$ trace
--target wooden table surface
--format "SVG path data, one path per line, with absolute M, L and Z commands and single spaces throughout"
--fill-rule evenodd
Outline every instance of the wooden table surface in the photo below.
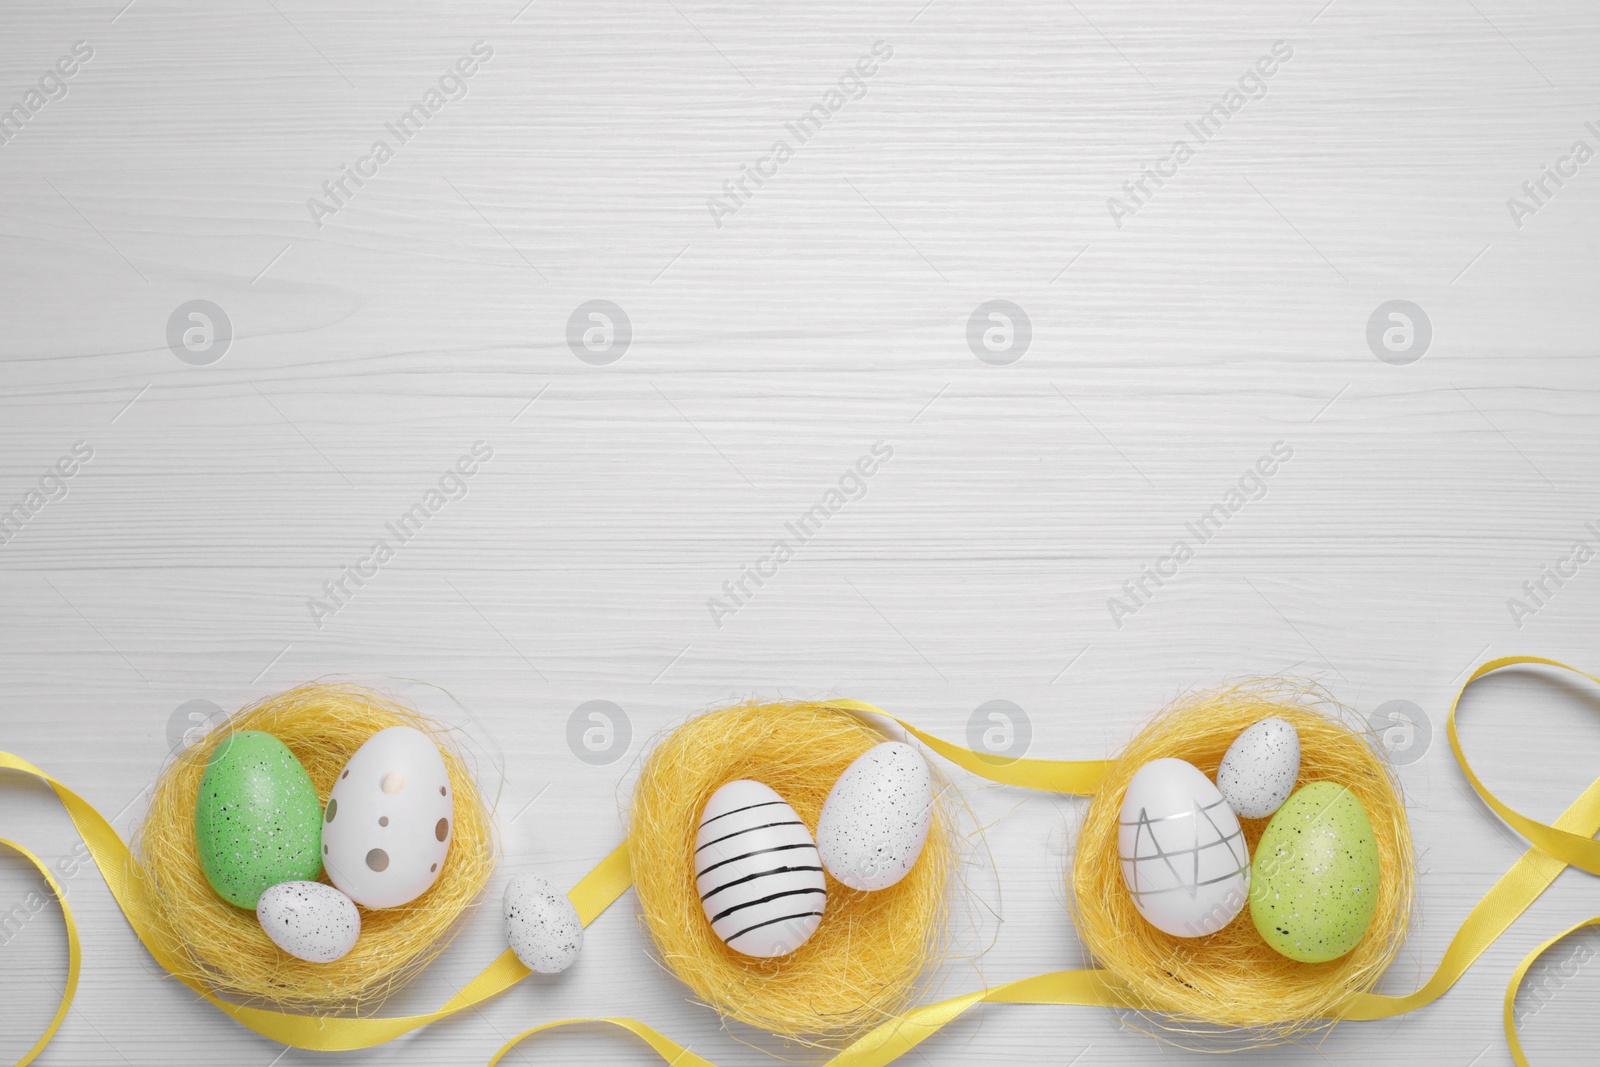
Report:
M 693 711 L 738 697 L 856 696 L 960 741 L 1007 700 L 1034 756 L 1101 757 L 1180 692 L 1256 675 L 1312 675 L 1363 718 L 1411 708 L 1416 731 L 1393 730 L 1420 860 L 1418 917 L 1385 989 L 1407 992 L 1431 972 L 1459 922 L 1524 847 L 1471 793 L 1443 738 L 1444 713 L 1468 669 L 1487 656 L 1529 651 L 1599 668 L 1600 562 L 1599 524 L 1600 8 L 1575 0 L 1174 4 L 1167 2 L 781 4 L 472 2 L 391 7 L 256 0 L 220 5 L 25 2 L 0 15 L 0 243 L 0 628 L 0 747 L 48 768 L 132 833 L 152 779 L 195 720 L 320 676 L 375 678 L 460 715 L 480 749 L 505 853 L 489 898 L 445 956 L 386 1012 L 431 1008 L 503 948 L 498 893 L 520 871 L 569 885 L 621 839 L 620 809 L 650 738 Z M 85 941 L 82 987 L 44 1064 L 299 1064 L 325 1060 L 241 1030 L 163 974 L 137 944 L 55 801 L 37 782 L 4 776 L 0 831 L 59 863 Z M 1084 804 L 956 776 L 980 821 L 943 993 L 1082 964 L 1061 882 Z M 522 1028 L 571 1015 L 633 1015 L 724 1066 L 769 1063 L 760 1035 L 721 1022 L 654 963 L 631 894 L 593 926 L 576 968 L 346 1063 L 480 1064 Z M 1595 879 L 1570 870 L 1446 997 L 1409 1017 L 1340 1027 L 1316 1046 L 1244 1053 L 1244 1063 L 1508 1064 L 1499 1008 L 1510 969 L 1540 940 L 1600 909 Z M 1600 767 L 1600 702 L 1591 688 L 1517 671 L 1472 688 L 1461 733 L 1483 776 L 1518 809 L 1553 820 Z M 908 1057 L 922 1063 L 1201 1064 L 1097 1009 L 997 1007 L 975 1011 Z M 3 928 L 0 1059 L 22 1054 L 49 1017 L 66 965 L 54 906 Z M 1522 1029 L 1534 1063 L 1590 1063 L 1600 968 L 1580 936 L 1552 952 Z M 631 1039 L 590 1027 L 530 1042 L 511 1062 L 654 1063 Z M 14 858 L 0 860 L 0 917 L 23 905 L 39 879 Z M 593 700 L 616 705 L 610 749 L 576 746 Z M 428 517 L 400 539 L 388 529 L 418 503 Z

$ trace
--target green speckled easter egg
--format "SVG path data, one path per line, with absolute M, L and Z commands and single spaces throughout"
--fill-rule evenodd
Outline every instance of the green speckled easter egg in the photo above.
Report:
M 321 808 L 315 788 L 303 766 L 282 742 L 264 731 L 240 731 L 219 744 L 207 763 L 196 800 L 195 819 L 196 846 L 204 872 L 214 891 L 234 905 L 254 909 L 263 890 L 286 881 L 314 881 L 321 872 Z
M 1250 909 L 1256 928 L 1271 947 L 1284 956 L 1302 962 L 1325 962 L 1345 955 L 1363 938 L 1371 922 L 1377 899 L 1379 868 L 1377 847 L 1369 817 L 1359 799 L 1345 787 L 1326 781 L 1308 784 L 1295 793 L 1276 811 L 1256 846 L 1251 868 Z

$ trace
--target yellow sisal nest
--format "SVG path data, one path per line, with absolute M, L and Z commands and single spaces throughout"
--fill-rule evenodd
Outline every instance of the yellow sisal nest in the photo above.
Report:
M 241 711 L 174 760 L 159 778 L 134 850 L 144 871 L 154 933 L 161 945 L 192 968 L 189 975 L 217 992 L 242 1001 L 266 1001 L 280 1007 L 319 1012 L 351 1010 L 376 1002 L 412 977 L 443 950 L 458 918 L 476 900 L 492 875 L 496 852 L 490 816 L 467 766 L 445 738 L 448 728 L 374 691 L 351 685 L 308 684 L 264 699 Z M 380 729 L 400 725 L 416 727 L 439 743 L 454 795 L 454 834 L 443 869 L 431 889 L 405 907 L 377 910 L 361 909 L 361 932 L 352 951 L 331 963 L 310 963 L 287 955 L 265 935 L 253 912 L 227 903 L 210 888 L 195 850 L 194 815 L 198 787 L 208 759 L 223 738 L 238 731 L 257 730 L 275 735 L 301 760 L 324 806 L 337 774 L 359 746 Z
M 696 888 L 693 854 L 700 815 L 707 800 L 723 784 L 746 777 L 765 783 L 788 801 L 814 835 L 822 806 L 834 782 L 860 754 L 890 738 L 856 715 L 821 703 L 750 703 L 692 718 L 666 736 L 646 759 L 632 800 L 630 854 L 642 916 L 664 963 L 704 1002 L 724 1015 L 788 1038 L 852 1035 L 878 1024 L 910 1005 L 926 967 L 943 955 L 948 893 L 957 856 L 946 784 L 936 776 L 933 818 L 923 852 L 910 873 L 894 886 L 875 892 L 854 891 L 828 876 L 826 912 L 813 936 L 791 955 L 768 959 L 749 958 L 725 946 L 708 924 Z
M 1114 760 L 1085 817 L 1070 878 L 1078 933 L 1096 961 L 1131 991 L 1139 1006 L 1166 1030 L 1199 1035 L 1231 1030 L 1249 1046 L 1286 1042 L 1330 1025 L 1339 1007 L 1353 995 L 1370 991 L 1395 956 L 1406 934 L 1414 886 L 1414 857 L 1404 804 L 1391 766 L 1367 739 L 1321 712 L 1319 704 L 1343 712 L 1310 687 L 1259 681 L 1180 699 L 1143 729 Z M 1246 907 L 1224 930 L 1202 938 L 1177 938 L 1159 931 L 1138 914 L 1123 881 L 1118 854 L 1117 818 L 1127 785 L 1140 766 L 1159 757 L 1180 757 L 1212 778 L 1230 744 L 1247 726 L 1273 715 L 1294 724 L 1301 741 L 1301 766 L 1296 788 L 1315 781 L 1330 781 L 1350 788 L 1368 812 L 1378 849 L 1380 872 L 1376 911 L 1366 936 L 1346 956 L 1324 963 L 1299 963 L 1276 953 L 1259 935 Z M 1252 853 L 1269 819 L 1240 819 Z

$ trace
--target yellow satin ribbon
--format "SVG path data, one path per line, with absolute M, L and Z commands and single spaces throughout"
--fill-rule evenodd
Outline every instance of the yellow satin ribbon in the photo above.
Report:
M 1491 793 L 1474 772 L 1462 749 L 1456 723 L 1457 708 L 1466 687 L 1479 678 L 1508 666 L 1534 664 L 1554 667 L 1579 674 L 1600 685 L 1600 678 L 1554 660 L 1533 656 L 1506 656 L 1485 662 L 1473 671 L 1452 703 L 1447 721 L 1447 734 L 1454 754 L 1469 782 L 1492 810 L 1537 847 L 1569 864 L 1594 874 L 1600 874 L 1600 841 L 1538 822 L 1513 810 Z
M 869 1032 L 825 1063 L 824 1067 L 881 1067 L 897 1059 L 970 1008 L 981 1003 L 1126 1006 L 1107 973 L 1096 969 L 1052 973 L 1026 978 L 917 1008 Z M 611 1023 L 641 1038 L 671 1067 L 716 1067 L 638 1020 L 620 1018 L 562 1020 L 546 1023 L 523 1032 L 504 1045 L 489 1062 L 489 1067 L 499 1064 L 521 1041 L 540 1033 L 566 1026 L 592 1022 Z
M 1600 917 L 1595 917 L 1576 924 L 1540 944 L 1522 960 L 1514 971 L 1504 999 L 1503 1010 L 1503 1020 L 1510 1050 L 1517 1067 L 1530 1067 L 1522 1049 L 1515 1022 L 1514 1010 L 1516 997 L 1528 970 L 1549 948 L 1578 930 L 1587 927 L 1600 925 Z
M 61 907 L 68 938 L 69 954 L 68 973 L 61 1001 L 52 1020 L 41 1037 L 17 1062 L 16 1067 L 27 1067 L 51 1041 L 69 1011 L 78 983 L 81 959 L 81 950 L 74 920 L 63 889 L 40 858 L 21 844 L 7 839 L 0 839 L 0 845 L 16 852 L 29 861 L 42 875 Z
M 1600 678 L 1556 660 L 1535 656 L 1514 655 L 1493 659 L 1477 667 L 1463 684 L 1452 702 L 1447 720 L 1447 732 L 1452 750 L 1466 777 L 1476 792 L 1495 813 L 1529 840 L 1552 863 L 1574 866 L 1594 874 L 1600 874 L 1600 841 L 1594 840 L 1595 830 L 1586 820 L 1568 825 L 1565 816 L 1549 826 L 1519 813 L 1502 802 L 1486 787 L 1467 760 L 1459 738 L 1456 717 L 1461 697 L 1472 682 L 1490 673 L 1510 666 L 1539 665 L 1570 671 L 1600 686 Z M 1529 1067 L 1517 1033 L 1514 1012 L 1515 999 L 1529 968 L 1549 948 L 1578 929 L 1600 924 L 1599 916 L 1574 925 L 1539 945 L 1520 962 L 1509 981 L 1504 1001 L 1503 1022 L 1509 1048 L 1517 1067 Z M 1598 782 L 1584 793 L 1585 799 L 1597 789 Z
M 201 982 L 185 975 L 191 970 L 165 948 L 158 937 L 143 872 L 115 830 L 86 800 L 38 767 L 9 753 L 0 752 L 0 768 L 20 771 L 40 778 L 55 792 L 82 837 L 134 933 L 159 964 L 224 1013 L 250 1029 L 280 1043 L 311 1050 L 336 1051 L 370 1048 L 476 1005 L 505 990 L 531 972 L 508 949 L 433 1013 L 401 1017 L 331 1017 L 302 1015 L 234 1004 L 219 998 Z M 626 844 L 618 847 L 567 893 L 587 926 L 632 884 Z M 75 923 L 62 898 L 72 969 L 68 990 L 46 1042 L 67 1010 L 75 982 L 79 943 Z M 34 855 L 16 846 L 49 879 L 49 872 Z
M 976 775 L 1004 784 L 1047 792 L 1088 796 L 1098 791 L 1111 761 L 1105 760 L 1084 760 L 1080 761 L 1015 758 L 976 752 L 931 735 L 869 703 L 847 699 L 827 702 L 829 706 L 892 720 L 923 744 L 949 761 Z
M 1472 785 L 1492 808 L 1534 844 L 1496 883 L 1468 915 L 1428 983 L 1406 997 L 1365 994 L 1352 998 L 1338 1017 L 1352 1020 L 1390 1017 L 1426 1005 L 1444 993 L 1569 864 L 1593 871 L 1600 866 L 1600 780 L 1593 784 L 1551 827 L 1520 815 L 1496 799 L 1473 772 L 1460 747 L 1454 716 L 1463 692 L 1476 678 L 1510 665 L 1537 664 L 1573 670 L 1600 684 L 1600 679 L 1543 657 L 1511 656 L 1490 661 L 1473 671 L 1453 700 L 1447 724 L 1451 747 Z M 831 1067 L 884 1067 L 972 1007 L 984 1003 L 1004 1003 L 1142 1008 L 1108 972 L 1091 969 L 1040 974 L 914 1009 L 859 1038 L 828 1062 Z M 191 978 L 182 979 L 206 1000 L 243 1025 L 277 1042 L 313 1050 L 332 1051 L 372 1047 L 489 999 L 531 973 L 507 950 L 435 1012 L 408 1017 L 358 1018 L 304 1016 L 230 1004 Z M 161 966 L 179 976 L 185 969 L 155 941 L 142 873 L 114 829 L 88 802 L 37 767 L 8 753 L 0 753 L 0 767 L 38 776 L 55 791 L 85 842 L 135 933 Z M 927 734 L 865 702 L 841 699 L 832 705 L 854 712 L 890 718 L 933 751 L 976 775 L 1009 785 L 1075 795 L 1092 795 L 1102 782 L 1108 762 L 1011 759 L 975 752 Z M 568 894 L 587 926 L 632 884 L 626 841 L 585 876 Z M 623 1018 L 552 1020 L 509 1041 L 490 1062 L 492 1067 L 523 1039 L 555 1028 L 593 1022 L 618 1027 L 642 1039 L 668 1063 L 682 1067 L 715 1067 L 640 1021 Z M 76 985 L 80 951 L 77 930 L 60 888 L 41 861 L 21 846 L 0 841 L 20 852 L 41 871 L 61 902 L 69 946 L 69 979 L 61 1005 L 46 1033 L 18 1065 L 27 1064 L 48 1044 L 69 1008 Z M 1519 1067 L 1528 1067 L 1516 1037 L 1510 1006 L 1531 962 L 1570 930 L 1539 947 L 1517 968 L 1507 995 L 1506 1023 L 1509 1044 Z

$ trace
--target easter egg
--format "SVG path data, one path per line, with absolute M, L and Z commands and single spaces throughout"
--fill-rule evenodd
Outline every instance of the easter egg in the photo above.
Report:
M 1363 938 L 1372 920 L 1378 893 L 1379 864 L 1377 846 L 1368 815 L 1357 796 L 1341 785 L 1321 780 L 1302 787 L 1279 808 L 1256 845 L 1250 899 L 1251 916 L 1259 932 L 1271 947 L 1288 958 L 1303 962 L 1324 962 L 1345 955 Z
M 258 921 L 270 939 L 291 956 L 310 962 L 324 963 L 343 958 L 356 943 L 361 927 L 359 911 L 350 899 L 334 887 L 315 881 L 289 881 L 271 886 L 261 894 L 256 907 Z
M 518 959 L 533 972 L 555 974 L 564 971 L 576 960 L 583 943 L 584 929 L 575 906 L 567 896 L 554 890 L 544 878 L 533 875 L 515 877 L 504 894 L 503 912 L 508 941 Z
M 899 741 L 878 744 L 851 763 L 831 788 L 819 818 L 816 843 L 825 869 L 843 884 L 857 890 L 879 890 L 892 886 L 908 874 L 920 856 L 930 825 L 934 788 L 928 763 L 916 749 Z
M 1243 731 L 1233 742 L 1222 759 L 1216 778 L 1217 787 L 1238 816 L 1249 818 L 1265 818 L 1277 811 L 1293 790 L 1300 766 L 1300 741 L 1295 727 L 1283 719 L 1274 717 L 1261 720 Z
M 697 887 L 704 911 L 716 935 L 733 950 L 754 957 L 783 956 L 802 945 L 819 926 L 826 902 L 826 884 L 818 850 L 808 829 L 793 808 L 768 786 L 752 780 L 738 780 L 721 786 L 705 804 L 698 830 L 694 859 Z
M 239 907 L 255 908 L 262 891 L 282 881 L 314 880 L 321 871 L 318 795 L 301 763 L 279 739 L 262 731 L 239 731 L 222 740 L 210 756 L 196 796 L 194 823 L 197 852 L 208 882 L 222 898 Z
M 1119 813 L 1118 840 L 1123 880 L 1139 913 L 1156 928 L 1176 937 L 1199 937 L 1219 931 L 1236 917 L 1248 899 L 1250 871 L 1247 844 L 1235 814 L 1212 782 L 1192 764 L 1173 758 L 1160 758 L 1140 767 L 1129 783 Z
M 433 884 L 445 862 L 453 827 L 453 795 L 442 755 L 433 740 L 415 728 L 397 725 L 377 732 L 354 752 L 333 786 L 322 821 L 323 862 L 334 885 L 362 906 L 376 909 L 396 907 L 413 901 Z

